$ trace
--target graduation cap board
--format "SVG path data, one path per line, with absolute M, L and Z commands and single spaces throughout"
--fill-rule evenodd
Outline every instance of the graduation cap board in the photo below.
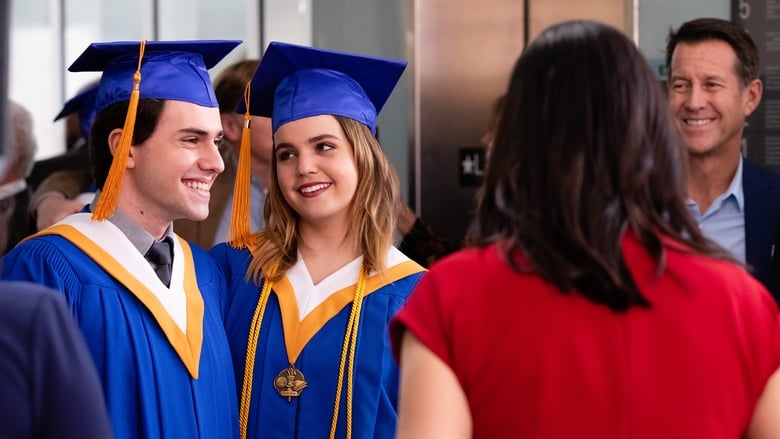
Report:
M 349 117 L 365 124 L 375 133 L 376 127 L 376 117 L 397 84 L 407 64 L 402 60 L 375 57 L 271 41 L 251 82 L 249 113 L 258 116 L 272 117 L 272 131 L 285 123 L 306 117 L 327 114 Z M 246 106 L 242 105 L 238 112 L 243 112 Z
M 201 106 L 218 107 L 208 71 L 242 42 L 238 40 L 194 40 L 192 41 L 147 41 L 143 50 L 143 58 L 140 64 L 140 98 L 152 98 L 190 102 Z M 129 100 L 133 87 L 134 74 L 138 68 L 141 42 L 133 41 L 92 43 L 69 67 L 69 71 L 75 72 L 86 71 L 103 71 L 95 101 L 96 113 L 110 105 L 115 103 Z

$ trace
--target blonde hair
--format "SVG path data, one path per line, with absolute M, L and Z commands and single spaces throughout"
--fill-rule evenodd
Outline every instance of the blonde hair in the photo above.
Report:
M 354 235 L 362 253 L 365 266 L 368 271 L 382 272 L 386 267 L 386 255 L 393 242 L 400 201 L 400 184 L 378 141 L 364 124 L 345 117 L 335 116 L 354 152 L 358 184 L 350 206 L 351 212 L 349 229 Z M 276 266 L 275 273 L 269 280 L 278 280 L 297 261 L 297 250 L 300 237 L 298 231 L 298 215 L 286 201 L 283 196 L 277 180 L 277 161 L 275 153 L 272 158 L 271 181 L 264 212 L 265 228 L 256 233 L 259 243 L 252 251 L 252 258 L 247 275 L 252 276 L 257 283 Z

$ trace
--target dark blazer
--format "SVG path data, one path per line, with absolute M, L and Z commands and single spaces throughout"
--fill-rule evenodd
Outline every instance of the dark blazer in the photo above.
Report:
M 62 293 L 31 283 L 2 281 L 0 287 L 0 390 L 0 438 L 45 438 L 68 439 L 96 438 L 105 439 L 113 437 L 98 374 L 84 338 L 71 314 Z
M 8 252 L 21 240 L 34 232 L 34 227 L 28 213 L 28 208 L 30 200 L 30 189 L 27 187 L 13 195 L 0 200 L 0 258 Z
M 3 255 L 12 249 L 18 243 L 23 239 L 31 234 L 35 233 L 35 226 L 29 215 L 28 211 L 31 193 L 29 187 L 14 196 L 15 200 L 15 207 L 8 224 L 6 248 L 2 249 L 0 252 Z
M 778 235 L 780 231 L 780 175 L 768 169 L 756 165 L 744 159 L 743 170 L 743 179 L 745 230 L 746 261 L 753 275 L 770 289 L 776 301 L 780 304 L 780 249 L 778 245 Z

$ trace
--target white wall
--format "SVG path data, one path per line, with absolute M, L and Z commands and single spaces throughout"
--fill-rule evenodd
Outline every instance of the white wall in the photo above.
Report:
M 312 45 L 312 9 L 311 0 L 263 0 L 263 46 L 267 46 L 270 41 L 280 41 L 294 44 L 307 45 Z M 261 47 L 264 53 L 265 47 Z

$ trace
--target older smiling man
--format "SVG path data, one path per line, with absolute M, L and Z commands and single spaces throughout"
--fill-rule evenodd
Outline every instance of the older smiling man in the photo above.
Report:
M 742 156 L 741 145 L 745 120 L 758 106 L 762 96 L 763 86 L 759 76 L 759 60 L 756 45 L 744 29 L 728 21 L 711 18 L 703 18 L 686 22 L 675 32 L 671 32 L 667 40 L 666 61 L 669 71 L 669 105 L 688 155 L 687 181 L 690 206 L 705 235 L 733 253 L 736 259 L 747 263 L 748 268 L 757 279 L 770 287 L 777 274 L 773 273 L 772 262 L 777 246 L 777 232 L 780 221 L 780 176 L 749 162 Z M 780 289 L 774 287 L 773 296 L 780 301 Z

